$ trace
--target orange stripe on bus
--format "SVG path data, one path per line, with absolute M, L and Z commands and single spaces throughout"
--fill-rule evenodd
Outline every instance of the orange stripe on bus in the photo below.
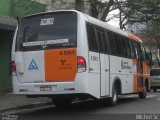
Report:
M 137 73 L 134 73 L 133 78 L 133 92 L 137 92 L 137 85 L 138 87 L 137 82 Z M 137 60 L 135 59 L 132 60 L 133 67 L 136 66 L 137 66 Z M 134 69 L 135 69 L 135 68 L 134 67 Z
M 133 92 L 137 92 L 137 76 L 135 74 L 133 77 Z
M 131 39 L 142 43 L 142 40 L 138 37 L 132 34 L 128 34 L 128 38 L 130 38 Z
M 45 80 L 49 82 L 57 82 L 74 81 L 75 79 L 75 78 L 77 71 L 77 61 L 76 52 L 76 48 L 67 48 L 69 49 L 64 49 L 50 50 L 46 50 L 45 53 Z

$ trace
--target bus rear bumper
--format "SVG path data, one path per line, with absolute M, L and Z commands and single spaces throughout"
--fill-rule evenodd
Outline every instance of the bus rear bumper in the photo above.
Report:
M 74 94 L 87 94 L 95 97 L 96 98 L 100 98 L 100 84 L 98 80 L 98 79 L 93 80 L 93 78 L 90 78 L 85 72 L 83 73 L 77 73 L 77 75 L 75 81 L 71 82 L 51 82 L 33 83 L 20 83 L 17 78 L 17 76 L 12 76 L 13 93 L 16 95 L 23 95 L 27 96 L 36 95 L 34 96 L 43 95 L 49 96 L 58 95 L 67 94 L 65 95 Z M 94 76 L 95 78 L 97 77 L 95 76 Z M 97 73 L 96 75 L 98 75 Z
M 72 87 L 72 83 L 68 84 L 70 83 L 67 83 L 69 87 L 66 90 L 66 84 L 64 89 L 64 87 L 62 87 L 63 85 L 60 87 L 58 84 L 59 89 L 60 89 L 62 90 L 57 90 L 53 89 L 50 91 L 41 91 L 40 88 L 41 85 L 18 85 L 17 89 L 13 91 L 15 95 L 25 96 L 29 98 L 34 98 L 43 97 L 54 98 L 58 97 L 67 98 L 73 98 L 71 99 L 80 98 L 78 99 L 82 100 L 90 98 L 93 99 L 97 99 L 96 97 L 91 94 L 86 92 L 87 91 L 77 90 L 75 88 L 75 90 L 71 88 L 72 89 L 68 89 L 71 85 Z M 55 88 L 55 84 L 53 85 L 48 85 L 50 86 L 54 86 Z M 44 86 L 43 84 L 42 87 Z M 31 88 L 33 89 L 30 89 Z
M 17 95 L 26 95 L 24 96 L 31 95 L 45 95 L 49 96 L 61 94 L 76 94 L 83 93 L 85 94 L 86 92 L 82 84 L 80 85 L 78 84 L 77 86 L 76 82 L 54 82 L 50 83 L 52 82 L 38 83 L 19 83 L 16 77 L 12 77 L 13 91 L 14 94 Z

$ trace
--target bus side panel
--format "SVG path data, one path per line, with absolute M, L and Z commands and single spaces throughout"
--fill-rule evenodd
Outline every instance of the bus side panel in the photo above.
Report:
M 87 82 L 87 89 L 88 87 L 87 91 L 88 93 L 97 98 L 100 98 L 100 74 L 90 73 L 88 74 L 89 78 Z
M 150 90 L 150 70 L 149 66 L 146 61 L 143 61 L 143 65 L 144 79 L 149 81 L 145 81 L 149 83 L 147 83 L 148 85 L 148 90 Z
M 86 20 L 83 15 L 79 14 L 78 19 L 78 33 L 77 38 L 78 36 L 77 47 L 77 56 L 81 56 L 85 58 L 86 62 L 86 72 L 82 73 L 77 73 L 78 82 L 77 80 L 78 87 L 79 85 L 83 88 L 80 89 L 85 91 L 84 92 L 93 96 L 97 98 L 100 98 L 100 74 L 99 61 L 96 66 L 94 63 L 92 64 L 91 59 L 90 61 L 92 54 L 94 57 L 95 53 L 93 52 L 89 52 L 88 40 L 87 35 L 86 24 Z M 89 70 L 93 67 L 96 72 L 97 69 L 98 73 Z M 97 57 L 99 57 L 99 54 L 96 54 Z
M 88 88 L 88 92 L 94 96 L 98 98 L 100 98 L 100 91 L 101 93 L 100 89 L 101 91 L 100 84 L 101 79 L 100 74 L 100 60 L 99 53 L 93 52 L 89 52 L 89 67 L 88 65 L 89 69 L 89 73 L 88 76 L 89 74 L 88 84 L 87 82 Z
M 121 89 L 122 94 L 129 93 L 133 93 L 133 75 L 132 71 L 133 71 L 132 61 L 131 59 L 121 58 L 123 57 L 110 56 L 110 92 L 111 90 L 110 95 L 112 95 L 112 87 L 114 83 L 115 80 L 120 80 L 121 84 L 121 87 L 122 91 Z
M 133 91 L 134 93 L 138 92 L 138 88 L 137 77 L 137 60 L 135 59 L 132 60 L 133 64 L 133 74 L 134 72 L 133 77 Z

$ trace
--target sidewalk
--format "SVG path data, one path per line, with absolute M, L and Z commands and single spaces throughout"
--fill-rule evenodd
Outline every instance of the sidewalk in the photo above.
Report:
M 0 113 L 6 112 L 10 110 L 18 110 L 22 109 L 31 108 L 38 106 L 44 105 L 51 104 L 51 99 L 43 97 L 37 98 L 28 98 L 24 96 L 16 96 L 12 94 L 14 93 L 7 93 L 9 94 L 1 95 L 0 98 Z

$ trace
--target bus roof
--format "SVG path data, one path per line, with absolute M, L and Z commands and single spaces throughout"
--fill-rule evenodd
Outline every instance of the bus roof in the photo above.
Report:
M 58 12 L 77 12 L 78 14 L 82 13 L 80 14 L 85 14 L 80 12 L 81 11 L 73 10 L 57 10 L 55 11 L 49 11 L 43 12 L 32 14 L 22 17 L 22 19 L 25 18 L 38 15 L 45 14 L 53 13 Z
M 108 30 L 116 33 L 129 38 L 138 42 L 142 43 L 142 40 L 138 37 L 132 34 L 130 34 L 122 30 L 111 25 L 109 25 L 109 24 L 97 19 L 86 14 L 76 10 L 58 10 L 56 11 L 50 11 L 38 13 L 29 15 L 22 18 L 22 19 L 25 18 L 38 15 L 43 14 L 57 12 L 78 12 L 76 13 L 80 14 L 86 18 L 85 20 L 91 23 L 106 29 Z

